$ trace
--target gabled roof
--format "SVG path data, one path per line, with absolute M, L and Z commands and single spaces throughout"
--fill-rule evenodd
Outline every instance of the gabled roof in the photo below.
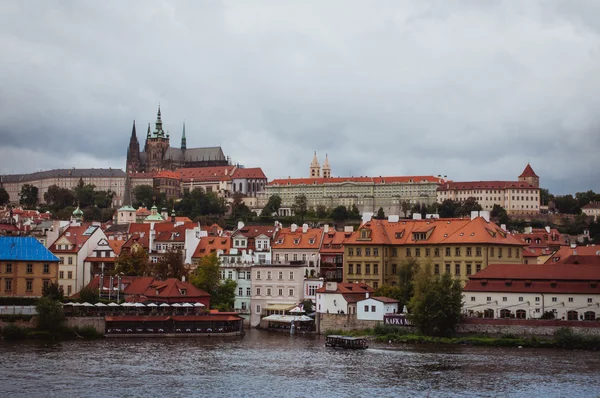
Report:
M 245 179 L 243 178 L 250 179 L 267 179 L 264 173 L 260 167 L 252 168 L 243 168 L 239 167 L 235 169 L 232 178 L 237 179 Z
M 364 300 L 371 299 L 382 302 L 388 304 L 399 303 L 399 301 L 392 298 L 385 297 L 381 296 L 376 296 L 378 297 L 371 297 L 363 299 Z
M 534 171 L 533 170 L 529 163 L 528 163 L 524 170 L 519 177 L 519 178 L 530 177 L 538 177 Z
M 191 181 L 192 179 L 195 181 L 218 181 L 231 179 L 231 177 L 236 166 L 215 166 L 213 167 L 185 168 L 179 169 L 176 171 L 180 173 L 182 181 Z
M 575 255 L 590 256 L 596 255 L 600 255 L 600 246 L 578 246 L 574 247 L 566 246 L 561 246 L 559 250 L 553 253 L 551 257 L 546 260 L 545 264 L 551 264 L 556 263 L 567 257 Z
M 433 176 L 399 176 L 383 177 L 344 177 L 322 178 L 300 178 L 276 179 L 268 183 L 269 186 L 305 185 L 340 185 L 345 183 L 358 184 L 369 184 L 367 185 L 380 184 L 407 183 L 440 183 L 441 179 Z
M 595 255 L 572 255 L 560 260 L 557 264 L 561 264 L 584 265 L 600 265 L 600 253 Z
M 225 254 L 229 253 L 229 249 L 231 248 L 231 237 L 223 237 L 209 236 L 207 237 L 202 237 L 196 248 L 193 253 L 192 258 L 199 258 L 221 251 Z
M 582 207 L 582 209 L 600 209 L 600 202 L 590 202 Z
M 327 254 L 340 254 L 344 252 L 344 242 L 350 237 L 352 233 L 348 232 L 341 231 L 337 231 L 333 228 L 330 228 L 328 232 L 323 234 L 323 239 L 320 250 L 320 253 Z
M 276 227 L 267 225 L 247 225 L 242 228 L 237 230 L 232 234 L 232 238 L 239 237 L 237 236 L 242 236 L 250 239 L 255 238 L 261 235 L 265 235 L 272 239 Z
M 119 256 L 121 252 L 121 250 L 125 242 L 124 240 L 108 240 L 108 243 L 110 247 L 117 256 Z
M 327 290 L 327 284 L 324 285 L 316 290 L 317 293 L 325 293 L 348 294 L 361 294 L 370 293 L 374 292 L 374 289 L 365 283 L 361 282 L 359 283 L 337 283 L 336 291 Z
M 155 238 L 155 242 L 185 242 L 186 230 L 196 228 L 196 223 L 192 223 L 188 224 L 184 224 L 176 227 L 172 227 L 171 229 L 158 233 Z
M 123 293 L 128 296 L 137 296 L 134 298 L 129 298 L 128 301 L 152 301 L 189 302 L 195 299 L 210 297 L 209 293 L 197 288 L 189 282 L 184 282 L 174 278 L 170 278 L 164 281 L 158 280 L 152 277 L 123 276 L 120 280 Z M 88 285 L 88 287 L 98 291 L 100 282 L 100 277 L 96 276 Z M 111 278 L 103 278 L 103 287 L 106 289 L 110 288 Z M 113 278 L 113 288 L 118 288 L 118 283 L 117 278 Z
M 89 239 L 94 232 L 100 228 L 96 226 L 69 226 L 50 247 L 50 250 L 54 253 L 77 253 L 81 248 Z M 73 246 L 69 249 L 58 249 L 57 243 L 66 242 Z
M 463 182 L 449 181 L 438 187 L 438 191 L 466 190 L 485 189 L 495 189 L 499 190 L 512 188 L 525 189 L 539 189 L 538 187 L 523 181 L 467 181 Z
M 60 260 L 54 255 L 36 239 L 32 237 L 0 237 L 0 261 L 40 261 L 57 262 Z
M 303 234 L 303 230 L 300 225 L 296 231 L 292 232 L 290 228 L 282 228 L 277 232 L 272 245 L 272 249 L 293 249 L 297 250 L 304 249 L 308 249 L 319 250 L 321 243 L 323 234 L 323 230 L 319 228 L 308 228 L 307 232 Z

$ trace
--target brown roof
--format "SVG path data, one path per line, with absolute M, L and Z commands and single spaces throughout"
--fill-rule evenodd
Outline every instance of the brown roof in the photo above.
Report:
M 275 227 L 267 225 L 247 225 L 240 229 L 239 229 L 233 233 L 232 238 L 240 235 L 249 238 L 256 238 L 257 236 L 264 235 L 270 238 L 272 238 L 275 231 Z
M 328 232 L 323 234 L 323 241 L 321 245 L 320 253 L 325 254 L 344 254 L 344 242 L 351 236 L 352 232 L 337 231 L 333 228 L 330 228 Z
M 545 264 L 549 264 L 556 263 L 567 257 L 574 255 L 581 255 L 585 256 L 594 255 L 600 255 L 600 246 L 578 246 L 574 247 L 566 246 L 561 246 L 559 250 L 554 253 L 546 260 Z
M 113 251 L 117 256 L 120 255 L 122 246 L 124 245 L 125 241 L 121 240 L 106 240 Z
M 236 166 L 217 166 L 213 167 L 185 168 L 176 170 L 181 174 L 181 179 L 184 181 L 191 181 L 192 179 L 195 181 L 215 181 L 226 180 L 231 179 L 231 176 Z
M 307 232 L 303 234 L 302 226 L 298 226 L 297 230 L 292 233 L 291 228 L 281 228 L 277 233 L 272 246 L 272 249 L 312 249 L 317 250 L 320 248 L 323 232 L 323 230 L 319 228 L 308 228 Z
M 240 178 L 240 179 L 244 178 L 265 179 L 267 178 L 264 173 L 260 167 L 252 168 L 243 168 L 237 167 L 239 168 L 236 168 L 233 174 L 232 178 Z
M 224 254 L 228 253 L 231 246 L 231 237 L 225 237 L 209 236 L 207 237 L 202 237 L 196 248 L 193 253 L 192 258 L 199 258 L 215 253 L 220 250 L 222 250 Z
M 145 277 L 123 276 L 121 279 L 122 290 L 125 295 L 132 296 L 142 296 L 146 300 L 156 300 L 163 301 L 167 300 L 171 301 L 192 302 L 196 299 L 210 297 L 209 294 L 188 282 L 181 281 L 174 278 L 170 278 L 163 281 L 157 280 L 153 277 Z M 96 276 L 88 285 L 88 287 L 98 291 L 100 282 L 100 277 Z M 110 278 L 103 278 L 103 288 L 110 288 Z M 117 278 L 113 278 L 113 287 L 117 288 Z M 182 289 L 186 290 L 185 296 L 181 292 Z
M 529 163 L 528 163 L 524 170 L 519 177 L 519 178 L 528 177 L 538 177 L 534 171 L 533 170 Z
M 558 264 L 573 264 L 578 265 L 576 264 L 587 265 L 600 265 L 600 255 L 572 255 L 558 261 Z
M 381 296 L 376 296 L 378 297 L 371 297 L 372 299 L 385 303 L 399 303 L 399 301 L 392 298 L 385 297 Z
M 453 181 L 451 182 L 447 182 L 438 187 L 437 191 L 460 190 L 488 189 L 497 189 L 499 190 L 511 188 L 528 189 L 540 189 L 537 187 L 524 181 L 471 181 L 459 182 Z
M 332 293 L 355 294 L 373 293 L 374 289 L 365 283 L 359 282 L 361 283 L 337 283 L 337 287 L 335 291 L 329 291 L 325 288 L 328 286 L 324 285 L 316 290 L 317 293 Z
M 313 185 L 336 184 L 350 183 L 369 184 L 415 183 L 439 183 L 442 179 L 432 176 L 393 176 L 389 177 L 344 177 L 322 178 L 301 178 L 275 179 L 267 185 L 274 186 L 301 185 Z
M 54 253 L 77 253 L 86 242 L 90 238 L 91 234 L 83 234 L 91 227 L 83 225 L 81 226 L 69 226 L 50 247 L 50 251 Z M 59 250 L 56 244 L 58 241 L 63 240 L 63 238 L 70 242 L 73 248 L 66 250 Z

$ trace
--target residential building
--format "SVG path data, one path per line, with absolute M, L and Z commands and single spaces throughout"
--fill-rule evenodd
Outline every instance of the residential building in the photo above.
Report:
M 595 221 L 596 220 L 600 217 L 600 202 L 594 201 L 591 202 L 583 206 L 581 209 L 583 213 L 590 217 L 594 217 Z
M 396 285 L 399 281 L 399 270 L 405 259 L 414 259 L 423 264 L 430 264 L 433 274 L 448 273 L 464 282 L 473 274 L 493 263 L 523 263 L 522 252 L 524 244 L 489 220 L 489 214 L 484 212 L 484 217 L 474 216 L 470 219 L 444 219 L 400 220 L 396 217 L 389 220 L 371 220 L 363 224 L 344 243 L 344 282 L 363 282 L 376 289 L 383 284 Z
M 19 203 L 19 194 L 23 185 L 28 184 L 38 188 L 38 203 L 45 203 L 44 196 L 50 186 L 56 185 L 62 188 L 73 189 L 77 187 L 81 180 L 87 185 L 90 184 L 95 186 L 95 190 L 100 191 L 111 191 L 115 193 L 113 200 L 113 206 L 120 206 L 122 202 L 124 191 L 126 173 L 119 169 L 74 169 L 57 169 L 25 174 L 6 175 L 0 176 L 0 186 L 4 187 L 9 195 L 11 203 Z
M 0 237 L 0 296 L 19 297 L 42 297 L 43 288 L 53 283 L 57 283 L 58 277 L 58 265 L 59 259 L 33 237 L 17 236 L 13 237 Z
M 304 278 L 303 294 L 301 298 L 302 301 L 307 300 L 311 300 L 314 306 L 316 304 L 316 291 L 321 288 L 324 284 L 324 278 Z
M 282 228 L 278 226 L 271 250 L 272 260 L 273 264 L 289 264 L 298 265 L 302 267 L 307 277 L 316 277 L 320 276 L 320 257 L 319 253 L 323 236 L 323 229 L 319 228 L 309 228 L 308 224 L 303 224 L 300 229 L 296 224 L 292 224 L 289 228 Z
M 388 297 L 369 297 L 368 294 L 366 298 L 361 300 L 356 303 L 357 312 L 356 313 L 358 320 L 368 320 L 383 321 L 385 314 L 394 314 L 399 313 L 399 301 Z
M 107 238 L 101 238 L 88 257 L 85 258 L 83 268 L 84 280 L 90 281 L 97 276 L 113 274 L 120 255 L 122 246 L 124 245 L 125 241 L 121 240 L 111 240 Z
M 106 238 L 105 234 L 99 226 L 95 225 L 72 226 L 72 225 L 67 228 L 49 248 L 52 253 L 59 258 L 58 277 L 58 283 L 63 288 L 65 295 L 69 296 L 77 292 L 90 282 L 91 274 L 84 272 L 84 267 L 85 259 L 90 256 L 101 240 Z
M 366 298 L 374 292 L 373 288 L 365 283 L 359 282 L 355 283 L 328 282 L 316 291 L 316 313 L 349 314 L 353 315 L 357 314 L 357 302 Z
M 594 265 L 552 264 L 548 265 L 526 264 L 493 264 L 471 276 L 463 289 L 464 297 L 463 312 L 469 316 L 491 318 L 510 318 L 523 319 L 540 318 L 546 313 L 551 312 L 556 319 L 593 321 L 600 317 L 600 267 Z
M 320 274 L 328 281 L 343 282 L 343 269 L 344 243 L 346 239 L 350 237 L 353 231 L 353 226 L 348 226 L 342 231 L 336 231 L 335 228 L 325 225 L 324 228 L 323 240 L 319 251 L 321 262 L 321 267 Z
M 238 249 L 240 253 L 251 257 L 242 259 L 253 263 L 266 264 L 271 264 L 271 243 L 276 232 L 276 228 L 272 226 L 256 225 L 246 226 L 243 222 L 239 222 L 237 230 L 233 233 L 231 238 L 232 244 L 232 249 Z
M 540 197 L 539 178 L 528 164 L 516 181 L 474 181 L 464 182 L 448 181 L 440 185 L 437 189 L 437 200 L 439 204 L 448 199 L 455 201 L 464 201 L 471 197 L 475 198 L 485 211 L 492 211 L 495 204 L 504 208 L 508 214 L 536 214 L 540 212 Z
M 560 233 L 557 229 L 547 226 L 544 228 L 536 228 L 526 227 L 524 233 L 518 233 L 512 234 L 522 242 L 527 245 L 523 251 L 524 264 L 543 264 L 556 252 L 564 245 L 569 245 L 570 239 L 568 235 Z
M 263 191 L 267 183 L 267 179 L 261 168 L 243 168 L 238 165 L 226 165 L 228 166 L 208 167 L 179 169 L 178 171 L 181 175 L 181 180 L 182 192 L 189 192 L 196 188 L 201 188 L 208 192 L 213 192 L 221 197 L 228 198 L 232 197 L 234 193 L 241 193 L 245 196 L 250 197 L 256 196 L 257 192 Z
M 131 135 L 128 147 L 126 169 L 127 173 L 136 172 L 152 172 L 162 170 L 174 170 L 178 168 L 182 168 L 212 166 L 223 166 L 229 164 L 229 159 L 225 157 L 221 147 L 187 148 L 187 141 L 185 133 L 185 124 L 183 124 L 183 128 L 180 148 L 171 147 L 170 142 L 170 136 L 168 132 L 164 130 L 160 107 L 159 105 L 154 131 L 152 131 L 149 123 L 143 151 L 140 151 L 140 146 L 137 138 L 135 121 L 134 121 Z
M 287 264 L 262 265 L 258 264 L 253 266 L 251 272 L 251 286 L 252 290 L 251 305 L 251 313 L 250 320 L 251 326 L 259 326 L 262 316 L 276 314 L 284 315 L 286 311 L 288 311 L 296 306 L 302 299 L 302 292 L 304 285 L 304 267 L 300 264 Z

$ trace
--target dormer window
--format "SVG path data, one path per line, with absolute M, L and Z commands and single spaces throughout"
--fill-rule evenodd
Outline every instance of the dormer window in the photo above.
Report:
M 423 232 L 415 232 L 417 233 L 413 233 L 413 240 L 418 241 L 422 240 L 426 240 L 427 238 L 427 234 Z
M 309 240 L 309 244 L 312 245 L 315 243 L 315 238 L 310 238 Z
M 186 296 L 187 294 L 187 289 L 180 289 L 180 293 L 182 296 Z
M 294 238 L 294 244 L 298 245 L 300 242 L 300 238 L 296 238 L 295 240 Z
M 397 239 L 401 239 L 403 236 L 403 232 L 396 232 L 395 234 L 395 238 Z
M 283 244 L 283 239 L 278 239 L 277 244 Z

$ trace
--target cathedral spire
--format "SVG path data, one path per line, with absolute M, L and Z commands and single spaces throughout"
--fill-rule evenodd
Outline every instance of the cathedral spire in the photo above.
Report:
M 164 135 L 164 132 L 162 126 L 162 120 L 161 116 L 160 103 L 158 106 L 158 110 L 157 115 L 155 132 L 157 137 L 160 137 Z
M 326 153 L 326 157 L 322 168 L 322 174 L 323 178 L 331 178 L 331 168 L 328 160 L 328 156 Z
M 181 148 L 184 152 L 187 148 L 187 144 L 185 132 L 185 122 L 183 122 L 183 130 L 181 142 Z
M 134 119 L 133 124 L 131 138 L 132 139 L 136 139 L 137 141 L 136 130 L 135 121 Z
M 313 159 L 310 166 L 310 177 L 320 177 L 320 166 L 317 157 L 316 150 L 314 153 Z
M 150 138 L 151 134 L 151 124 L 149 123 L 148 122 L 147 138 Z

